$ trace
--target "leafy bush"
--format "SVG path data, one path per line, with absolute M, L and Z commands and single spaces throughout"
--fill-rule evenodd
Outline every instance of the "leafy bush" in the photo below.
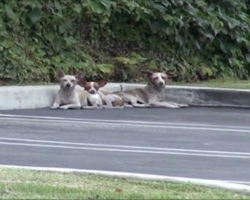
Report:
M 250 73 L 249 65 L 250 61 L 249 43 L 250 35 L 250 29 L 249 10 L 250 2 L 245 0 L 112 0 L 3 0 L 0 3 L 0 57 L 1 61 L 0 70 L 0 78 L 21 82 L 41 81 L 46 82 L 54 81 L 56 72 L 60 68 L 69 74 L 82 69 L 86 74 L 87 78 L 96 79 L 102 77 L 117 81 L 137 81 L 140 76 L 140 69 L 174 69 L 179 73 L 178 81 L 193 81 L 199 79 L 215 78 L 219 76 L 232 76 L 244 79 L 248 78 Z

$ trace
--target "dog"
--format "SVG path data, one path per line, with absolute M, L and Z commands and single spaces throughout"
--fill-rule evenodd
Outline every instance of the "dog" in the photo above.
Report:
M 81 86 L 88 92 L 87 101 L 88 99 L 88 105 L 83 107 L 85 109 L 93 109 L 112 108 L 123 108 L 123 102 L 122 98 L 117 95 L 105 90 L 101 90 L 100 88 L 104 87 L 107 83 L 107 81 L 103 80 L 102 80 L 95 82 L 87 82 L 86 80 L 82 80 L 79 84 Z
M 87 97 L 88 93 L 85 91 L 81 90 L 77 91 L 75 87 L 79 81 L 83 78 L 84 74 L 80 72 L 76 75 L 65 75 L 61 69 L 58 73 L 58 77 L 60 80 L 60 88 L 58 92 L 54 103 L 51 107 L 51 109 L 79 109 L 84 106 L 87 105 Z
M 89 92 L 88 93 L 87 99 L 88 103 L 89 104 L 83 107 L 85 109 L 102 109 L 103 107 L 103 103 L 102 94 L 103 93 L 99 92 L 99 88 L 104 86 L 105 84 L 105 82 L 104 81 L 94 82 L 87 82 L 85 80 L 78 84 L 83 87 L 84 87 L 85 91 Z
M 188 105 L 174 103 L 172 102 L 166 102 L 165 93 L 165 88 L 166 84 L 173 76 L 173 75 L 170 71 L 168 72 L 159 72 L 143 71 L 142 74 L 146 77 L 148 81 L 147 85 L 143 88 L 139 88 L 131 90 L 124 91 L 118 92 L 118 94 L 124 101 L 127 106 L 128 107 L 132 106 L 133 107 L 140 107 L 145 108 L 154 107 L 175 108 L 188 107 Z

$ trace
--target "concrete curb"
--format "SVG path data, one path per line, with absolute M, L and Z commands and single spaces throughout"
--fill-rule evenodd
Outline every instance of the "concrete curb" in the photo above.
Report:
M 166 100 L 175 102 L 180 103 L 188 104 L 192 106 L 202 106 L 225 107 L 233 107 L 250 108 L 250 90 L 229 89 L 198 87 L 169 86 L 166 86 Z M 59 87 L 58 85 L 53 85 L 51 86 L 6 86 L 0 87 L 0 110 L 19 109 L 28 109 L 43 108 L 51 106 L 54 100 Z M 112 91 L 120 91 L 120 85 L 122 84 L 124 90 L 131 89 L 145 86 L 142 84 L 114 83 L 108 83 L 105 88 Z M 78 89 L 82 89 L 79 86 Z
M 190 178 L 176 177 L 166 176 L 147 174 L 132 173 L 120 172 L 107 171 L 91 170 L 78 169 L 64 168 L 42 167 L 30 167 L 26 166 L 4 165 L 0 165 L 0 169 L 1 168 L 20 169 L 25 170 L 39 171 L 50 172 L 71 173 L 89 174 L 92 175 L 100 175 L 110 177 L 118 178 L 135 179 L 148 181 L 152 181 L 180 183 L 188 183 L 203 186 L 215 188 L 219 188 L 227 190 L 230 190 L 250 194 L 250 186 L 242 184 L 228 182 L 226 181 L 212 180 L 198 179 Z

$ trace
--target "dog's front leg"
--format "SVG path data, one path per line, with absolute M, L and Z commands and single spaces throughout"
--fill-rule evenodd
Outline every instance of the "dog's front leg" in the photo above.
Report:
M 137 99 L 131 99 L 130 102 L 133 107 L 138 108 L 149 108 L 150 106 L 150 105 L 146 103 L 141 103 L 143 104 L 138 103 Z
M 180 107 L 177 103 L 167 102 L 152 102 L 151 104 L 150 102 L 150 107 L 156 107 L 171 108 L 180 108 Z
M 108 96 L 104 96 L 103 99 L 103 100 L 105 103 L 104 102 L 105 106 L 103 107 L 108 108 L 113 108 L 112 101 L 114 99 L 109 98 L 111 97 L 107 95 Z
M 103 107 L 103 106 L 100 102 L 99 104 L 96 102 L 92 102 L 92 105 L 88 106 L 88 105 L 81 107 L 84 109 L 94 110 L 97 109 L 102 109 Z
M 186 104 L 180 104 L 172 102 L 152 102 L 151 104 L 150 102 L 150 107 L 156 107 L 171 108 L 184 108 L 189 106 Z
M 66 105 L 61 106 L 58 108 L 62 109 L 66 109 L 64 110 L 69 109 L 80 109 L 81 107 L 81 105 L 79 104 L 68 104 Z
M 52 109 L 56 109 L 60 107 L 60 99 L 57 95 L 55 102 L 54 103 L 50 108 Z
M 60 107 L 60 104 L 56 102 L 49 108 L 54 109 L 56 109 Z
M 178 106 L 178 108 L 186 108 L 190 106 L 187 104 L 182 104 L 171 102 L 164 102 L 162 103 L 166 103 L 170 104 L 174 106 Z
M 151 106 L 148 104 L 142 104 L 136 103 L 131 105 L 133 106 L 131 107 L 140 108 L 148 108 Z

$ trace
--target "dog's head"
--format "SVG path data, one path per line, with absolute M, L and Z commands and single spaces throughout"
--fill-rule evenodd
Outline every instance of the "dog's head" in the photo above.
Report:
M 165 86 L 173 76 L 174 78 L 175 76 L 172 71 L 162 72 L 156 72 L 146 71 L 142 71 L 142 74 L 147 78 L 150 83 L 151 84 L 157 87 L 165 87 Z
M 85 87 L 83 88 L 91 94 L 96 94 L 101 87 L 105 86 L 107 82 L 106 80 L 102 80 L 95 82 L 88 82 L 85 80 L 83 80 L 79 82 L 79 85 L 83 87 Z
M 81 72 L 79 72 L 75 75 L 65 75 L 61 69 L 58 73 L 58 78 L 60 79 L 60 83 L 61 87 L 69 90 L 72 89 L 74 89 L 76 85 L 78 82 L 79 81 L 84 77 L 84 74 Z

